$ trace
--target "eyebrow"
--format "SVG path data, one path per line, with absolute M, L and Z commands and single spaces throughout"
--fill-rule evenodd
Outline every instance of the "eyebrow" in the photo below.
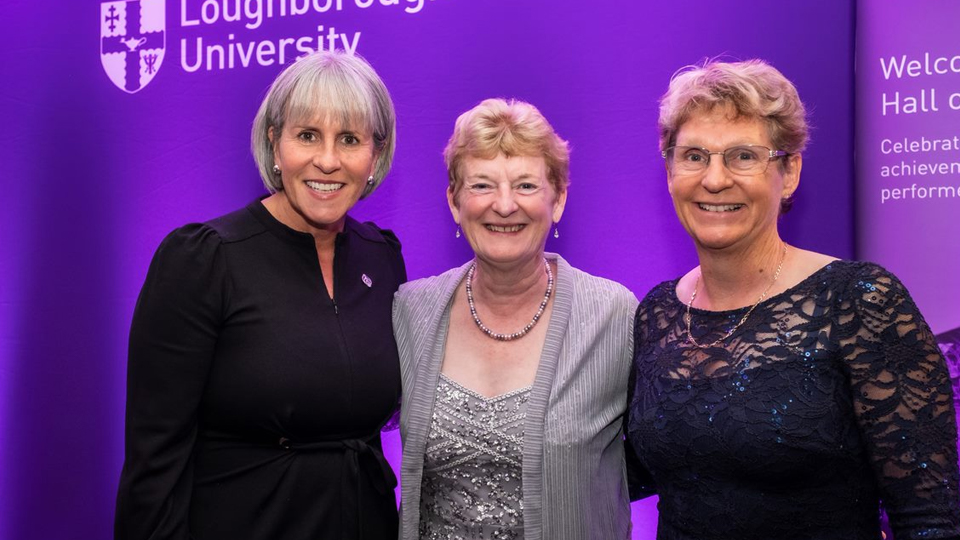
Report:
M 491 177 L 487 174 L 482 172 L 478 172 L 470 175 L 465 178 L 466 181 L 473 180 L 483 180 L 492 181 Z M 532 179 L 539 179 L 538 175 L 532 173 L 526 172 L 508 181 L 513 182 Z
M 766 146 L 770 143 L 756 142 L 751 142 L 741 141 L 732 143 L 726 146 L 723 150 L 744 146 Z M 713 150 L 705 145 L 689 143 L 690 144 L 676 144 L 675 146 Z
M 287 125 L 298 128 L 308 128 L 320 131 L 320 125 L 325 122 L 326 118 L 310 118 L 301 117 L 287 120 Z M 339 122 L 339 128 L 338 132 L 344 133 L 345 132 L 358 133 L 363 132 L 366 128 L 362 124 L 352 121 L 347 123 Z

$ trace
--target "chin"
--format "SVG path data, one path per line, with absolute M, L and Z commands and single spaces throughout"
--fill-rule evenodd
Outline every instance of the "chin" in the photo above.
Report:
M 337 212 L 324 212 L 309 214 L 304 216 L 307 222 L 314 227 L 321 229 L 328 228 L 339 224 L 346 216 L 346 212 L 341 213 Z
M 696 246 L 703 249 L 718 250 L 730 247 L 742 242 L 744 238 L 714 237 L 698 237 L 694 236 L 693 239 Z
M 525 261 L 530 259 L 542 257 L 543 251 L 537 253 L 512 251 L 508 252 L 502 251 L 490 251 L 486 252 L 474 252 L 479 259 L 495 263 L 506 264 L 511 264 Z
M 474 253 L 477 259 L 493 263 L 504 263 L 506 264 L 518 261 L 520 257 L 513 255 L 498 253 L 494 253 L 475 251 Z

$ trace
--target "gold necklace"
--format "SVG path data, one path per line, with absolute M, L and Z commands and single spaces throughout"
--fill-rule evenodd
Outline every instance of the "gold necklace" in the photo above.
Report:
M 778 280 L 787 251 L 787 244 L 783 242 L 783 249 L 772 281 L 762 293 L 756 303 L 752 305 L 735 326 L 734 326 L 721 337 L 714 341 L 708 344 L 702 344 L 697 342 L 693 336 L 691 330 L 691 307 L 698 293 L 699 285 L 702 273 L 698 273 L 693 293 L 686 307 L 685 317 L 686 333 L 686 341 L 698 348 L 711 348 L 716 346 L 732 336 L 735 331 L 744 323 L 754 310 L 764 299 L 773 286 Z

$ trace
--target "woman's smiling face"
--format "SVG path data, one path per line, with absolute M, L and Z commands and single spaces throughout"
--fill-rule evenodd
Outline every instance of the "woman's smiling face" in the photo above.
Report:
M 547 167 L 542 156 L 506 156 L 502 153 L 492 159 L 468 157 L 462 163 L 462 184 L 456 193 L 448 192 L 448 202 L 455 221 L 459 224 L 478 259 L 494 263 L 509 264 L 526 262 L 530 259 L 542 257 L 548 233 L 553 223 L 560 221 L 567 193 L 557 193 L 547 176 Z
M 281 172 L 285 205 L 284 214 L 292 228 L 306 232 L 321 230 L 341 231 L 347 213 L 363 194 L 368 179 L 373 173 L 377 155 L 372 133 L 368 130 L 343 125 L 338 121 L 327 117 L 289 122 L 279 134 L 270 130 L 270 139 L 274 146 L 274 159 Z
M 778 158 L 792 160 L 785 169 L 775 162 L 770 162 L 763 173 L 752 175 L 737 174 L 726 168 L 722 155 L 712 155 L 706 170 L 695 174 L 681 174 L 668 171 L 668 186 L 678 218 L 699 247 L 716 249 L 737 245 L 749 244 L 776 231 L 781 199 L 790 196 L 799 184 L 800 155 Z M 709 111 L 695 114 L 681 126 L 677 133 L 675 145 L 699 147 L 712 152 L 719 152 L 732 147 L 746 145 L 761 145 L 773 149 L 766 127 L 759 119 L 735 117 L 733 111 L 726 107 L 717 107 Z

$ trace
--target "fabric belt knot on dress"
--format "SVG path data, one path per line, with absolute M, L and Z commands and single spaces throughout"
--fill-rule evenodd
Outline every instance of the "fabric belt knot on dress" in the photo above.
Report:
M 386 496 L 397 484 L 396 476 L 380 449 L 369 444 L 379 437 L 379 431 L 364 438 L 358 438 L 311 442 L 296 442 L 282 436 L 278 442 L 279 446 L 287 450 L 298 452 L 343 452 L 346 466 L 342 469 L 341 476 L 342 492 L 345 496 L 343 507 L 344 538 L 363 538 L 363 508 L 368 505 L 363 504 L 364 477 L 380 496 Z M 350 489 L 350 483 L 355 483 L 355 489 Z M 350 534 L 351 526 L 357 529 Z M 356 519 L 349 519 L 352 512 Z

